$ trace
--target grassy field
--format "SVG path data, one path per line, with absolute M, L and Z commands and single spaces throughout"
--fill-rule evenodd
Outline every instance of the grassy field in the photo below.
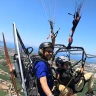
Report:
M 1 90 L 0 91 L 0 96 L 6 96 L 7 94 L 8 93 Z
M 6 66 L 6 61 L 2 62 L 0 64 L 0 69 L 4 70 L 6 72 L 10 74 L 8 75 L 6 75 L 0 74 L 0 79 L 2 79 L 6 81 L 7 81 L 7 80 L 11 82 L 11 78 L 10 73 L 8 67 L 4 67 Z M 22 88 L 20 82 L 19 83 L 17 79 L 16 78 L 16 83 L 18 90 L 21 90 Z M 0 90 L 0 96 L 5 96 L 9 93 L 2 91 L 4 90 Z M 0 59 L 5 59 L 3 54 L 2 56 L 1 54 Z M 24 96 L 24 93 L 20 92 L 21 95 Z M 11 59 L 12 59 L 12 58 L 11 57 Z
M 4 70 L 5 72 L 9 73 L 9 69 L 4 66 L 1 64 L 0 65 L 0 69 Z

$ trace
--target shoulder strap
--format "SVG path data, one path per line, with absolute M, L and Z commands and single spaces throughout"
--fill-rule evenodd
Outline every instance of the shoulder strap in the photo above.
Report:
M 50 67 L 51 72 L 53 79 L 55 79 L 56 81 L 58 74 L 58 73 L 54 67 Z
M 47 63 L 44 59 L 40 58 L 36 58 L 34 61 L 33 67 L 34 66 L 39 62 L 42 61 L 46 63 Z
M 41 58 L 37 58 L 35 62 L 34 61 L 34 66 L 39 62 L 41 61 L 45 62 L 46 65 L 51 73 L 52 76 L 55 80 L 57 76 L 56 68 L 55 70 L 55 68 L 50 66 L 48 62 Z

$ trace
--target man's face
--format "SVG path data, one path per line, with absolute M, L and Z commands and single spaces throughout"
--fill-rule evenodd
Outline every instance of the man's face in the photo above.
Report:
M 45 48 L 44 53 L 44 57 L 49 60 L 52 58 L 53 50 L 52 48 Z
M 69 61 L 65 62 L 63 68 L 66 70 L 68 70 L 70 66 L 69 64 L 71 63 L 67 62 Z

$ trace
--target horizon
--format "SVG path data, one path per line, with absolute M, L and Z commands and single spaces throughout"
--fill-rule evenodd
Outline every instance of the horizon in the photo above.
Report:
M 80 60 L 81 59 L 81 55 L 70 55 L 70 60 Z M 95 63 L 96 65 L 96 58 L 87 58 L 86 61 L 88 63 Z M 8 43 L 7 41 L 6 46 L 7 44 L 7 48 L 11 48 L 15 49 L 15 47 L 13 43 Z M 61 52 L 57 54 L 56 57 L 63 55 L 67 56 L 68 55 L 65 51 L 65 53 L 63 52 Z M 36 47 L 33 47 L 33 53 L 39 54 L 38 53 L 38 47 L 34 46 Z M 3 47 L 4 47 L 3 43 L 0 43 L 0 46 Z M 29 47 L 31 46 L 25 45 L 26 48 Z M 91 53 L 91 55 L 92 55 L 92 54 Z

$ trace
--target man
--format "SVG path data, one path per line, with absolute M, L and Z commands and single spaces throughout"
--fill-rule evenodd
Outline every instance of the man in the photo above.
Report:
M 70 88 L 72 89 L 74 93 L 78 92 L 82 90 L 85 84 L 85 82 L 88 82 L 88 91 L 86 92 L 86 96 L 94 96 L 92 89 L 93 85 L 93 73 L 89 72 L 91 73 L 88 73 L 84 74 L 83 72 L 83 68 L 79 69 L 81 68 L 77 68 L 75 71 L 70 68 L 70 63 L 67 57 L 63 56 L 59 56 L 58 58 L 57 56 L 56 63 L 57 68 L 58 66 L 57 70 L 60 76 L 59 77 L 59 82 L 60 84 Z M 76 74 L 73 76 L 73 75 L 75 72 Z M 69 91 L 68 89 L 67 91 Z
M 52 57 L 54 49 L 55 37 L 53 34 L 52 39 L 52 43 L 50 42 L 44 42 L 40 44 L 38 53 L 41 58 L 41 59 L 38 63 L 38 60 L 36 64 L 35 62 L 35 70 L 37 78 L 37 81 L 38 91 L 40 95 L 41 96 L 54 96 L 51 91 L 53 87 L 54 82 L 52 74 L 49 63 L 48 64 L 48 59 L 49 61 Z

